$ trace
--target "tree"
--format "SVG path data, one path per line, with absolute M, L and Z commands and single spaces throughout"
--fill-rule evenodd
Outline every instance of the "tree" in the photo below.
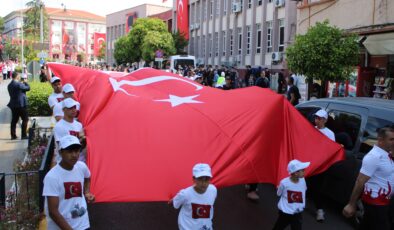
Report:
M 176 54 L 187 54 L 186 50 L 185 52 L 185 48 L 188 44 L 188 41 L 183 34 L 178 31 L 174 32 L 176 33 L 172 33 L 172 36 L 174 41 L 176 52 Z
M 356 39 L 356 35 L 352 34 L 346 34 L 341 30 L 339 28 L 330 26 L 327 20 L 321 23 L 317 22 L 315 26 L 311 27 L 305 35 L 297 35 L 296 38 L 295 43 L 286 49 L 287 62 L 289 69 L 293 72 L 304 75 L 308 81 L 315 79 L 323 81 L 337 81 L 346 80 L 350 75 L 354 67 L 358 64 L 359 56 L 359 47 Z
M 120 38 L 115 42 L 115 46 L 114 57 L 118 64 L 122 64 L 136 62 L 143 60 L 150 62 L 154 60 L 156 50 L 162 50 L 166 56 L 175 54 L 176 50 L 174 46 L 174 41 L 172 35 L 167 31 L 167 27 L 162 20 L 154 18 L 138 18 L 129 33 L 125 36 Z
M 97 55 L 98 59 L 99 59 L 101 60 L 105 58 L 106 50 L 106 43 L 102 43 L 101 48 L 100 46 L 98 57 Z
M 40 17 L 41 7 L 43 10 L 43 23 L 44 29 L 43 27 L 44 41 L 45 39 L 45 35 L 49 34 L 48 33 L 48 15 L 46 14 L 44 2 L 40 0 L 33 0 L 28 2 L 27 1 L 26 5 L 28 8 L 24 16 L 24 30 L 26 37 L 30 37 L 31 39 L 35 41 L 39 41 L 40 39 Z
M 119 38 L 118 38 L 114 46 L 114 57 L 117 63 L 120 64 L 124 64 L 130 62 L 132 62 L 132 58 L 131 53 L 132 51 L 130 43 L 129 38 L 128 36 L 123 36 Z
M 4 30 L 4 18 L 0 16 L 0 34 L 2 34 Z

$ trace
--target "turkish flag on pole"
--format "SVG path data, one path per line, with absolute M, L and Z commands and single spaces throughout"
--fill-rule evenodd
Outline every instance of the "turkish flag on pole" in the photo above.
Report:
M 162 71 L 144 68 L 127 75 L 111 72 L 107 73 L 68 65 L 50 63 L 49 66 L 56 75 L 62 78 L 63 83 L 73 83 L 81 106 L 79 118 L 85 127 L 88 147 L 88 165 L 92 173 L 91 190 L 96 196 L 97 202 L 159 201 L 169 200 L 181 189 L 192 185 L 192 167 L 197 163 L 207 163 L 211 165 L 213 173 L 213 184 L 219 187 L 256 182 L 278 184 L 281 179 L 288 176 L 287 165 L 290 160 L 295 159 L 311 162 L 311 166 L 306 170 L 307 175 L 321 172 L 337 161 L 345 158 L 341 146 L 327 138 L 317 130 L 282 96 L 268 89 L 253 87 L 227 91 L 202 86 L 186 78 Z
M 95 32 L 94 35 L 94 56 L 99 56 L 100 49 L 102 48 L 103 44 L 105 44 L 106 36 L 106 34 L 104 33 L 99 33 Z
M 184 35 L 186 39 L 189 39 L 189 22 L 188 4 L 188 0 L 177 0 L 177 5 L 176 3 L 177 8 L 175 9 L 177 9 L 176 14 L 177 12 L 177 27 L 178 31 Z

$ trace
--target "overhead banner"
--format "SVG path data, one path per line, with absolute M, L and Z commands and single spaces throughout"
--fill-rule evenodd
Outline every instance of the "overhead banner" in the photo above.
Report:
M 60 77 L 63 83 L 72 83 L 76 90 L 76 95 L 81 105 L 79 119 L 84 126 L 87 142 L 87 162 L 91 172 L 91 191 L 95 194 L 97 202 L 167 201 L 175 195 L 179 190 L 192 184 L 192 168 L 197 163 L 207 163 L 211 165 L 213 174 L 212 183 L 219 187 L 250 183 L 267 183 L 278 184 L 281 179 L 288 176 L 287 167 L 288 162 L 293 159 L 311 162 L 311 166 L 306 170 L 306 174 L 310 175 L 322 172 L 336 162 L 344 158 L 344 151 L 340 145 L 330 140 L 314 127 L 282 96 L 268 89 L 253 87 L 226 91 L 204 86 L 186 78 L 163 71 L 147 68 L 140 69 L 129 74 L 97 71 L 78 67 L 50 62 L 49 66 L 55 75 Z
M 100 49 L 102 48 L 105 43 L 106 39 L 106 34 L 104 33 L 94 33 L 94 56 L 99 56 Z
M 177 27 L 178 31 L 184 35 L 186 39 L 189 39 L 189 21 L 188 4 L 188 0 L 177 0 L 177 23 Z

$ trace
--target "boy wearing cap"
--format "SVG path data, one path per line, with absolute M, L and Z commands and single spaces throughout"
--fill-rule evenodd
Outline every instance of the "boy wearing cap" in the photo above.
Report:
M 43 197 L 45 195 L 45 214 L 46 214 L 48 230 L 57 229 L 65 229 L 84 230 L 90 228 L 89 218 L 87 211 L 87 203 L 94 202 L 95 196 L 91 194 L 89 189 L 90 183 L 90 172 L 85 163 L 78 161 L 81 145 L 79 141 L 75 136 L 68 135 L 60 139 L 60 153 L 62 156 L 62 160 L 48 172 L 44 179 Z
M 193 177 L 194 185 L 180 191 L 169 203 L 173 203 L 173 207 L 177 209 L 181 207 L 178 218 L 178 225 L 180 230 L 212 230 L 213 207 L 217 194 L 217 190 L 215 186 L 209 183 L 212 177 L 210 165 L 200 163 L 193 166 Z
M 278 203 L 279 215 L 277 220 L 273 229 L 278 230 L 284 229 L 290 224 L 292 230 L 298 230 L 302 229 L 302 213 L 305 207 L 305 196 L 307 188 L 306 183 L 304 177 L 304 171 L 310 164 L 310 162 L 301 162 L 298 160 L 291 160 L 288 165 L 288 171 L 291 175 L 281 181 L 277 191 L 277 195 L 281 197 Z
M 48 104 L 52 110 L 55 105 L 63 100 L 62 87 L 62 83 L 60 78 L 55 76 L 50 79 L 50 82 L 54 92 L 48 97 Z
M 317 210 L 316 213 L 316 220 L 319 222 L 323 222 L 325 219 L 325 213 L 323 208 L 324 206 L 324 197 L 321 190 L 322 186 L 323 181 L 324 182 L 326 174 L 324 172 L 317 175 L 315 175 L 309 178 L 309 180 L 312 198 L 315 204 Z M 328 118 L 328 114 L 325 110 L 321 109 L 314 114 L 315 129 L 316 128 L 317 129 L 323 134 L 330 139 L 335 142 L 335 134 L 328 128 L 324 125 L 327 123 Z
M 71 98 L 74 99 L 74 96 L 75 90 L 72 84 L 68 83 L 63 86 L 62 96 L 63 94 L 63 100 L 67 98 Z M 63 106 L 62 102 L 58 102 L 60 103 L 56 103 L 53 109 L 53 115 L 55 118 L 56 122 L 63 118 L 64 115 L 63 110 Z M 77 105 L 77 109 L 79 112 L 79 105 Z
M 83 127 L 81 123 L 75 120 L 76 117 L 78 112 L 77 108 L 79 107 L 79 103 L 71 98 L 67 98 L 61 102 L 64 115 L 62 119 L 57 122 L 53 129 L 54 133 L 55 142 L 57 147 L 59 146 L 59 142 L 61 138 L 68 135 L 72 135 L 77 137 L 78 138 L 82 137 L 83 131 Z M 58 163 L 61 159 L 55 150 L 55 159 Z

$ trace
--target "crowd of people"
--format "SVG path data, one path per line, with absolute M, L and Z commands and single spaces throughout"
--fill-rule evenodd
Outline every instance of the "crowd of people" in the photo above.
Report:
M 45 207 L 48 229 L 89 229 L 90 225 L 87 210 L 87 203 L 94 202 L 95 196 L 89 191 L 90 172 L 85 163 L 86 143 L 84 136 L 83 126 L 78 120 L 80 105 L 74 96 L 76 90 L 72 84 L 63 84 L 60 77 L 46 77 L 53 89 L 53 93 L 48 97 L 48 103 L 52 110 L 56 122 L 54 126 L 55 150 L 53 161 L 53 168 L 49 171 L 44 180 L 44 187 L 42 195 L 46 197 Z M 347 217 L 354 216 L 356 209 L 356 202 L 361 197 L 365 210 L 362 229 L 390 229 L 389 206 L 394 180 L 393 154 L 394 150 L 394 130 L 392 126 L 379 129 L 377 143 L 369 153 L 364 157 L 361 169 L 348 204 L 343 210 L 343 214 Z M 180 208 L 178 223 L 180 229 L 212 229 L 213 208 L 217 194 L 217 188 L 210 183 L 213 176 L 209 164 L 202 163 L 194 165 L 192 172 L 194 185 L 180 191 L 174 198 L 169 201 L 176 209 Z M 304 171 L 311 163 L 292 160 L 288 165 L 289 176 L 281 181 L 276 194 L 280 197 L 278 204 L 279 214 L 273 229 L 283 229 L 290 225 L 292 229 L 302 229 L 302 213 L 305 207 L 307 184 L 304 178 Z M 190 67 L 179 67 L 177 73 L 201 84 L 226 90 L 254 85 L 264 88 L 270 88 L 270 74 L 268 69 L 249 69 L 245 78 L 240 78 L 236 70 L 225 67 L 200 66 L 196 68 Z M 22 131 L 21 138 L 26 140 L 27 114 L 27 104 L 26 91 L 31 90 L 25 76 L 12 71 L 12 80 L 8 86 L 10 97 L 9 106 L 12 112 L 11 131 L 11 139 L 16 139 L 15 127 L 18 120 L 22 117 Z M 312 191 L 312 198 L 316 207 L 316 221 L 325 221 L 325 206 L 323 196 L 319 190 L 320 185 L 326 176 L 324 172 L 308 179 L 308 185 Z M 278 81 L 279 88 L 277 93 L 283 93 L 287 84 L 287 98 L 291 104 L 296 105 L 300 97 L 299 92 L 291 76 L 286 83 L 282 74 Z M 335 142 L 335 134 L 325 126 L 328 116 L 326 110 L 319 110 L 314 115 L 315 128 L 328 138 Z M 258 200 L 257 184 L 249 184 L 247 197 L 252 200 Z M 381 189 L 388 185 L 388 190 Z

